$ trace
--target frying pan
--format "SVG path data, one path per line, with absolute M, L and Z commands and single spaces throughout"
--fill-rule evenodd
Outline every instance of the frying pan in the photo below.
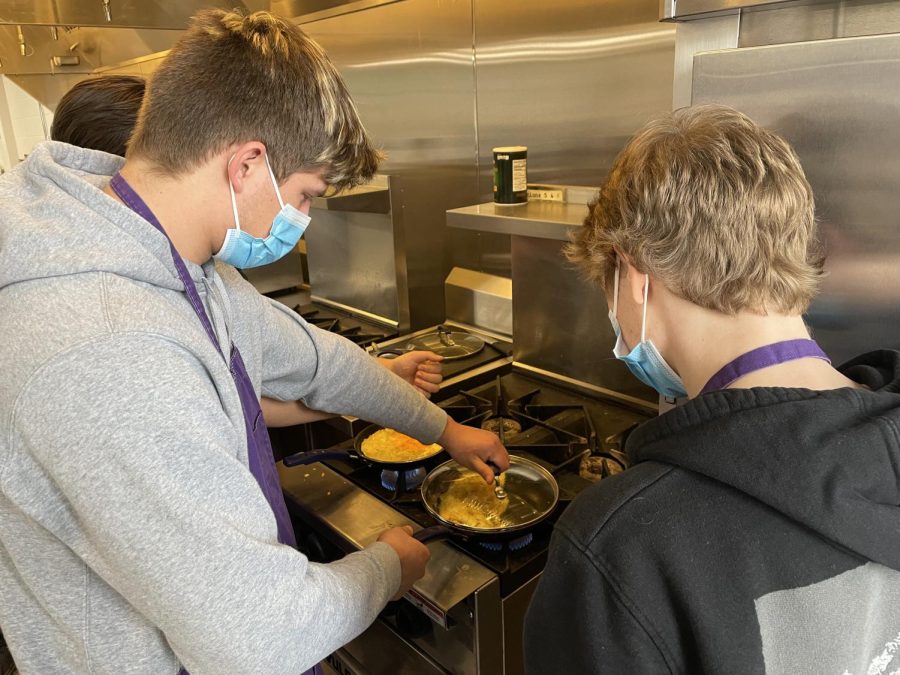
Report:
M 422 503 L 433 518 L 440 524 L 416 532 L 413 536 L 422 542 L 454 536 L 465 538 L 495 539 L 507 539 L 533 527 L 548 517 L 554 510 L 559 500 L 559 488 L 552 474 L 536 463 L 522 457 L 511 455 L 504 486 L 509 504 L 503 515 L 504 524 L 498 526 L 482 527 L 453 522 L 443 517 L 440 511 L 441 499 L 455 482 L 476 475 L 469 469 L 463 467 L 453 460 L 442 463 L 427 475 L 421 487 Z
M 357 460 L 371 466 L 386 470 L 401 471 L 417 468 L 444 451 L 440 447 L 425 456 L 405 461 L 384 461 L 367 456 L 362 449 L 363 442 L 370 436 L 384 427 L 373 424 L 366 427 L 358 433 L 354 440 L 353 448 L 326 450 L 319 450 L 297 453 L 284 458 L 283 462 L 286 467 L 308 464 L 325 460 Z

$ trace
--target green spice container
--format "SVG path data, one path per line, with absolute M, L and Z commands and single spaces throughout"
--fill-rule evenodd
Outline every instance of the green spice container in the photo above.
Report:
M 512 205 L 527 203 L 527 147 L 523 146 L 493 147 L 493 195 L 495 204 Z

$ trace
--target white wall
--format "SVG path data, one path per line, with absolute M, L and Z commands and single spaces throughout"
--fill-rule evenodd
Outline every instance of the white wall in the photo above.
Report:
M 0 165 L 5 170 L 9 170 L 16 162 L 25 158 L 36 144 L 48 139 L 54 113 L 5 75 L 0 80 L 2 84 L 2 93 L 0 97 L 0 128 L 3 138 L 3 146 L 0 155 Z

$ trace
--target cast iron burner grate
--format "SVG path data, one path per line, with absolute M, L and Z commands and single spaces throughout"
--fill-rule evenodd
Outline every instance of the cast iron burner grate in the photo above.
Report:
M 457 422 L 490 430 L 498 435 L 511 454 L 530 456 L 553 472 L 581 459 L 586 453 L 598 451 L 599 443 L 591 418 L 583 405 L 571 404 L 545 404 L 539 402 L 541 389 L 536 387 L 515 398 L 508 398 L 500 376 L 491 387 L 481 387 L 476 391 L 464 390 L 441 406 Z
M 365 348 L 391 337 L 392 333 L 385 331 L 372 330 L 360 325 L 355 325 L 349 320 L 323 314 L 320 310 L 304 306 L 298 305 L 293 308 L 308 323 L 327 331 L 335 333 L 352 341 L 361 347 Z

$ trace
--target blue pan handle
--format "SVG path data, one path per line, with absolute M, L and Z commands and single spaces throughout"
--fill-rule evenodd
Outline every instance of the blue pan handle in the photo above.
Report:
M 413 538 L 423 543 L 445 539 L 449 537 L 452 531 L 444 525 L 436 525 L 419 530 L 413 534 Z
M 344 460 L 357 457 L 356 451 L 348 450 L 339 451 L 333 450 L 325 450 L 323 451 L 314 451 L 297 453 L 284 458 L 283 461 L 284 466 L 289 467 L 309 464 L 326 460 Z

